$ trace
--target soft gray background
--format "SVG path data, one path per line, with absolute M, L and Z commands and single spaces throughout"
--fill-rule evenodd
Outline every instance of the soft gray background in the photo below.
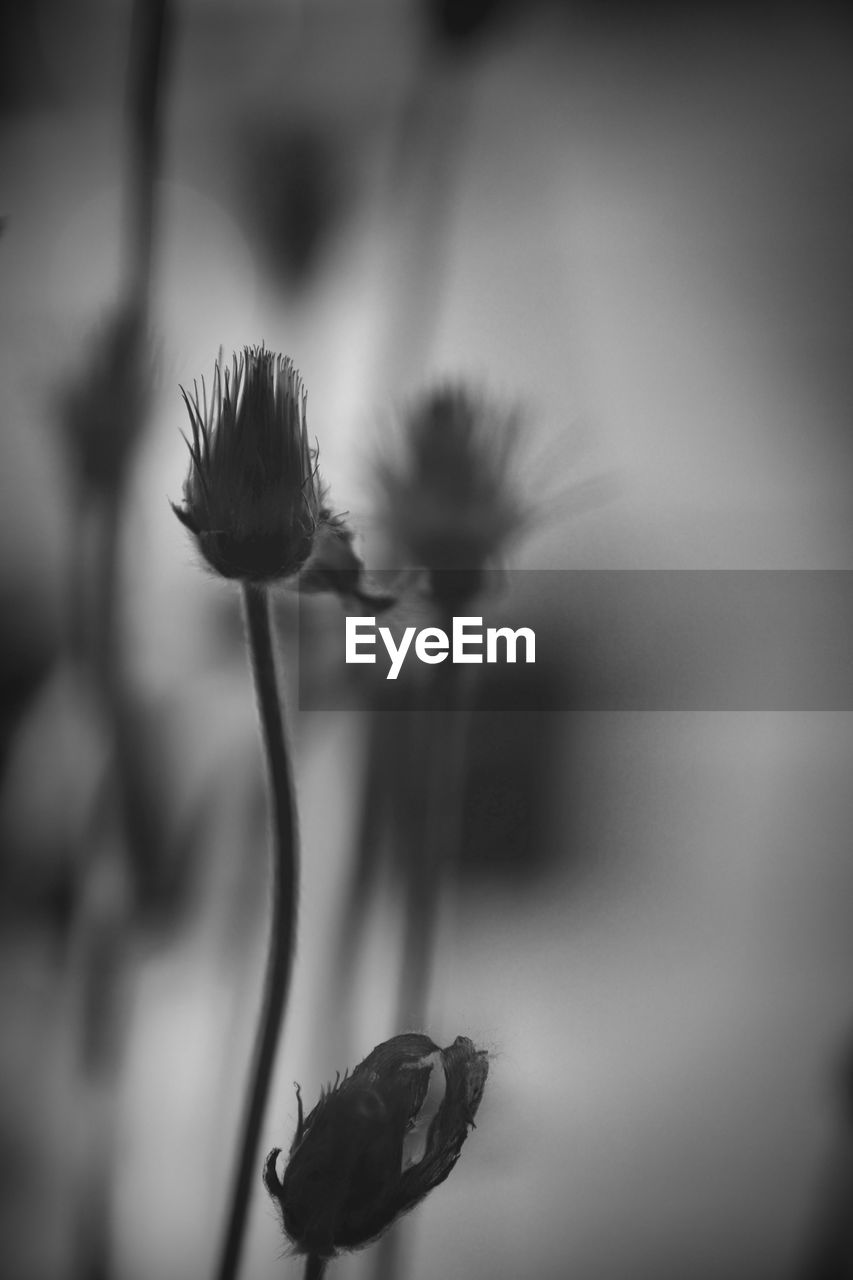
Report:
M 203 575 L 166 499 L 179 496 L 185 464 L 177 383 L 210 372 L 217 350 L 260 341 L 292 354 L 305 379 L 325 477 L 375 548 L 366 462 L 398 405 L 436 375 L 468 375 L 528 408 L 532 437 L 522 480 L 547 509 L 514 563 L 551 568 L 850 568 L 851 216 L 853 212 L 853 84 L 848 29 L 820 16 L 726 16 L 531 6 L 458 59 L 427 56 L 410 1 L 269 4 L 187 1 L 181 8 L 169 82 L 154 301 L 163 347 L 163 381 L 133 484 L 123 541 L 124 613 L 136 684 L 168 726 L 169 767 L 187 807 L 215 777 L 215 825 L 194 910 L 178 936 L 139 955 L 133 969 L 115 1184 L 117 1277 L 178 1280 L 208 1274 L 216 1244 L 253 1021 L 264 934 L 262 849 L 246 852 L 245 809 L 258 806 L 255 715 L 240 648 L 220 641 L 229 589 Z M 559 723 L 563 784 L 549 831 L 564 868 L 521 894 L 485 888 L 447 906 L 429 1032 L 443 1044 L 463 1032 L 495 1052 L 485 1103 L 456 1173 L 409 1221 L 410 1276 L 764 1279 L 794 1273 L 836 1127 L 835 1063 L 852 1030 L 851 718 L 845 713 L 604 713 Z M 36 5 L 0 136 L 6 230 L 0 244 L 0 584 L 17 635 L 55 635 L 62 614 L 69 515 L 54 407 L 56 390 L 115 291 L 121 247 L 122 106 L 127 4 Z M 72 1065 L 73 983 L 37 930 L 7 930 L 1 967 L 3 1132 L 19 1153 L 20 1176 L 5 1175 L 4 1247 L 20 1280 L 66 1274 L 73 1195 L 99 1100 L 81 1096 Z M 305 869 L 293 1003 L 263 1146 L 287 1146 L 295 1119 L 294 1078 L 310 1100 L 336 1067 L 328 1027 L 330 967 L 363 741 L 357 717 L 306 715 L 296 726 Z M 323 130 L 339 167 L 341 202 L 313 276 L 302 289 L 274 284 L 251 219 L 243 163 L 255 135 L 296 120 Z M 95 766 L 73 688 L 51 682 L 16 740 L 0 801 L 3 831 L 39 850 L 68 822 Z M 387 1036 L 399 939 L 394 915 L 379 911 L 353 1015 L 356 1058 Z M 259 1182 L 245 1276 L 296 1275 Z M 367 1275 L 368 1254 L 334 1265 L 333 1276 Z

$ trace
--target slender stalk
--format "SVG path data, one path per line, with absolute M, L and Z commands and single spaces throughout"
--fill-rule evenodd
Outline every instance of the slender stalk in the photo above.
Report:
M 431 672 L 424 693 L 424 705 L 417 710 L 419 733 L 412 775 L 424 779 L 425 801 L 423 833 L 420 848 L 411 850 L 406 866 L 406 933 L 396 1012 L 396 1031 L 408 1027 L 422 1031 L 426 1018 L 440 904 L 457 857 L 463 811 L 468 717 L 460 671 L 449 663 Z M 450 628 L 449 618 L 440 617 L 440 624 Z
M 449 663 L 434 672 L 424 691 L 424 705 L 416 710 L 421 733 L 412 766 L 413 776 L 423 776 L 426 802 L 423 835 L 420 847 L 412 850 L 406 866 L 406 917 L 404 950 L 398 990 L 395 1029 L 425 1030 L 441 900 L 453 878 L 459 846 L 463 811 L 468 720 L 468 712 L 459 671 Z M 393 1280 L 401 1274 L 400 1258 L 403 1224 L 398 1222 L 378 1243 L 374 1256 L 373 1280 Z M 450 627 L 448 618 L 441 618 L 441 624 Z
M 355 835 L 337 935 L 333 1016 L 326 1020 L 328 1034 L 333 1040 L 330 1053 L 331 1060 L 349 1061 L 351 1054 L 352 1013 L 355 1003 L 354 993 L 358 959 L 367 929 L 372 898 L 375 892 L 381 869 L 384 841 L 384 827 L 388 818 L 386 793 L 389 768 L 388 753 L 397 749 L 396 738 L 388 733 L 387 718 L 393 716 L 393 728 L 398 724 L 398 714 L 389 710 L 369 714 L 367 737 L 364 750 L 365 769 L 359 802 L 360 807 L 354 825 Z
M 327 1268 L 328 1259 L 314 1254 L 310 1254 L 307 1256 L 304 1276 L 304 1280 L 322 1280 Z
M 295 942 L 298 883 L 298 840 L 296 806 L 285 729 L 283 704 L 276 673 L 268 593 L 265 587 L 244 582 L 243 593 L 248 641 L 272 800 L 274 834 L 272 864 L 272 910 L 264 992 L 228 1221 L 218 1271 L 219 1280 L 235 1280 L 246 1226 L 251 1187 L 256 1174 L 257 1148 L 288 996 Z
M 126 209 L 127 223 L 127 290 L 129 299 L 143 321 L 147 317 L 155 226 L 155 180 L 159 170 L 162 149 L 163 85 L 168 66 L 172 28 L 171 0 L 133 0 L 130 60 L 127 94 L 128 148 L 129 166 L 127 176 Z
M 405 873 L 405 938 L 397 998 L 395 1029 L 425 1030 L 439 908 L 443 889 L 446 858 L 450 852 L 447 837 L 455 828 L 447 791 L 455 780 L 452 773 L 453 740 L 457 735 L 458 709 L 417 712 L 420 732 L 415 776 L 423 779 L 426 798 L 421 845 L 409 851 Z M 440 727 L 447 730 L 447 737 L 437 731 Z

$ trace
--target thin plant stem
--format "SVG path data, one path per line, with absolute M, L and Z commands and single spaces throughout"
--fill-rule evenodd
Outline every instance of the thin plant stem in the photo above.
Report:
M 439 739 L 438 726 L 448 729 L 448 737 L 455 737 L 456 708 L 446 712 L 419 711 L 417 773 L 424 781 L 426 797 L 422 842 L 420 847 L 410 850 L 405 873 L 405 939 L 397 998 L 395 1030 L 424 1030 L 431 980 L 436 930 L 444 877 L 444 863 L 449 852 L 445 833 L 452 820 L 447 801 L 447 784 L 452 782 L 448 770 L 451 742 Z
M 218 1270 L 219 1280 L 235 1280 L 246 1227 L 251 1188 L 256 1174 L 258 1142 L 271 1082 L 276 1053 L 287 1002 L 295 943 L 298 884 L 298 839 L 296 806 L 287 744 L 283 703 L 276 671 L 268 593 L 266 587 L 243 583 L 243 597 L 251 665 L 258 705 L 273 810 L 272 907 L 264 991 L 227 1225 Z
M 404 725 L 404 711 L 384 709 L 365 712 L 368 718 L 364 751 L 365 770 L 360 788 L 359 807 L 353 826 L 355 833 L 337 933 L 333 1016 L 325 1021 L 331 1042 L 329 1055 L 332 1060 L 348 1061 L 351 1056 L 353 1019 L 357 1003 L 355 996 L 358 965 L 367 934 L 371 911 L 387 861 L 387 827 L 389 820 L 388 777 L 393 775 Z
M 468 738 L 468 713 L 460 673 L 449 664 L 436 672 L 424 691 L 424 706 L 417 709 L 420 730 L 420 753 L 413 762 L 413 772 L 420 772 L 425 780 L 425 817 L 422 843 L 411 855 L 407 862 L 405 943 L 398 991 L 396 1029 L 425 1030 L 440 905 L 455 868 L 463 815 L 466 749 Z M 394 1280 L 400 1273 L 401 1223 L 397 1224 L 380 1240 L 375 1251 L 374 1280 Z
M 133 0 L 130 63 L 127 94 L 128 146 L 129 161 L 126 204 L 127 228 L 127 273 L 126 286 L 130 303 L 144 322 L 148 310 L 155 225 L 155 183 L 162 151 L 163 85 L 168 66 L 172 28 L 171 0 Z
M 468 717 L 460 672 L 449 663 L 433 673 L 424 691 L 424 704 L 418 711 L 420 733 L 413 772 L 424 779 L 425 797 L 423 836 L 420 848 L 411 851 L 406 870 L 406 927 L 404 953 L 398 994 L 395 1030 L 410 1028 L 423 1031 L 427 1012 L 440 904 L 456 860 L 462 820 Z
M 304 1280 L 322 1280 L 327 1268 L 328 1259 L 312 1253 L 307 1256 L 304 1276 Z

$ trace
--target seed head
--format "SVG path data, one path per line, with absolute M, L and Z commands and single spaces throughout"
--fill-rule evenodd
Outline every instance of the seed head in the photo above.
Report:
M 442 1050 L 428 1036 L 412 1033 L 399 1035 L 375 1048 L 353 1071 L 322 1094 L 317 1104 L 304 1121 L 298 1085 L 299 1119 L 283 1178 L 279 1179 L 276 1169 L 279 1148 L 269 1152 L 263 1174 L 267 1191 L 280 1208 L 284 1229 L 298 1251 L 329 1258 L 339 1251 L 358 1248 L 384 1232 L 399 1215 L 409 1210 L 451 1174 L 480 1103 L 488 1072 L 488 1056 L 464 1036 Z
M 317 468 L 317 448 L 309 446 L 306 418 L 306 393 L 291 360 L 260 347 L 247 348 L 226 368 L 221 354 L 214 371 L 210 400 L 204 382 L 194 385 L 192 396 L 181 388 L 190 419 L 193 440 L 187 440 L 191 461 L 184 487 L 184 506 L 172 505 L 176 515 L 194 535 L 209 566 L 225 577 L 261 582 L 290 577 L 299 571 L 311 554 L 315 536 L 322 526 L 336 528 L 340 523 L 327 507 Z

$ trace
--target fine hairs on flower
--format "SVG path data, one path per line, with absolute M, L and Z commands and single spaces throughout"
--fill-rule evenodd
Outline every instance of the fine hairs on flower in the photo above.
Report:
M 246 347 L 227 367 L 221 354 L 215 367 L 209 399 L 204 381 L 194 384 L 192 396 L 181 388 L 192 428 L 192 440 L 187 439 L 191 465 L 184 485 L 184 506 L 172 505 L 176 515 L 194 535 L 209 566 L 224 577 L 261 582 L 286 578 L 298 572 L 311 554 L 314 536 L 322 525 L 338 523 L 327 506 L 317 467 L 317 450 L 309 445 L 306 415 L 306 394 L 300 377 L 291 360 L 260 347 Z
M 363 564 L 354 549 L 354 537 L 342 515 L 333 514 L 318 468 L 319 447 L 309 443 L 307 424 L 307 393 L 292 360 L 261 347 L 246 347 L 226 365 L 222 351 L 215 367 L 209 396 L 204 380 L 194 383 L 192 395 L 182 388 L 193 438 L 184 437 L 191 456 L 182 505 L 172 504 L 176 516 L 193 535 L 208 567 L 225 578 L 260 584 L 297 580 L 301 591 L 334 592 L 383 609 L 393 601 L 367 583 Z

